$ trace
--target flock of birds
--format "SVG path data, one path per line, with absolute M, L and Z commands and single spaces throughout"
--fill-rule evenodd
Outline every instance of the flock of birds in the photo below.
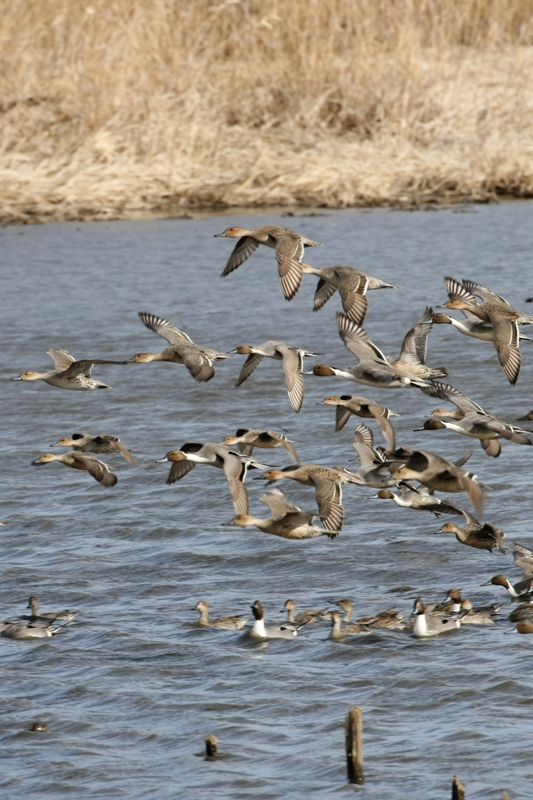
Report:
M 43 381 L 56 388 L 82 391 L 110 388 L 104 381 L 91 377 L 94 365 L 161 361 L 184 365 L 197 382 L 209 381 L 215 374 L 213 363 L 237 355 L 246 356 L 236 386 L 246 382 L 265 357 L 281 362 L 290 404 L 298 414 L 304 401 L 304 375 L 342 378 L 375 389 L 416 389 L 455 406 L 451 409 L 436 408 L 417 431 L 447 429 L 479 441 L 487 457 L 498 458 L 504 441 L 531 447 L 530 431 L 501 420 L 446 382 L 448 368 L 426 365 L 427 340 L 434 324 L 449 324 L 468 337 L 493 342 L 503 372 L 511 385 L 517 382 L 521 365 L 520 340 L 528 340 L 518 326 L 533 324 L 533 317 L 512 308 L 505 299 L 473 281 L 444 278 L 448 299 L 442 307 L 462 311 L 463 318 L 455 318 L 428 307 L 404 337 L 398 358 L 388 358 L 371 340 L 363 326 L 368 306 L 368 291 L 397 288 L 356 268 L 343 265 L 316 268 L 301 262 L 305 248 L 320 244 L 283 227 L 269 225 L 250 229 L 230 227 L 217 236 L 238 239 L 222 275 L 228 275 L 244 263 L 261 244 L 275 249 L 283 295 L 289 301 L 295 296 L 305 273 L 319 277 L 313 308 L 317 312 L 338 290 L 344 313 L 337 312 L 338 335 L 358 363 L 344 368 L 320 363 L 304 371 L 304 360 L 317 355 L 287 342 L 271 340 L 258 344 L 240 344 L 230 354 L 196 344 L 187 334 L 163 318 L 143 312 L 138 315 L 145 326 L 166 340 L 167 346 L 158 353 L 136 353 L 129 361 L 77 360 L 65 349 L 48 350 L 55 368 L 47 372 L 24 371 L 15 381 Z M 182 480 L 198 463 L 223 469 L 235 511 L 231 526 L 255 527 L 266 533 L 288 539 L 307 539 L 324 536 L 334 539 L 342 529 L 345 513 L 342 501 L 342 485 L 355 484 L 377 490 L 376 498 L 393 501 L 398 507 L 464 518 L 464 527 L 447 521 L 438 532 L 455 534 L 457 542 L 474 548 L 505 553 L 504 533 L 491 523 L 478 521 L 471 513 L 435 493 L 466 494 L 476 513 L 481 513 L 488 488 L 464 467 L 471 453 L 454 463 L 430 451 L 398 446 L 391 418 L 398 415 L 375 400 L 356 395 L 327 396 L 322 403 L 335 408 L 335 431 L 341 431 L 353 416 L 376 422 L 386 446 L 376 446 L 371 429 L 361 422 L 350 440 L 360 465 L 356 470 L 300 462 L 292 442 L 282 432 L 245 427 L 217 442 L 190 442 L 168 452 L 161 461 L 171 463 L 167 484 Z M 251 605 L 254 621 L 248 632 L 252 637 L 293 639 L 304 625 L 328 621 L 333 640 L 363 634 L 376 629 L 402 629 L 421 637 L 432 636 L 470 624 L 494 624 L 499 609 L 494 606 L 476 608 L 455 589 L 451 589 L 443 602 L 429 604 L 417 599 L 409 622 L 393 608 L 352 622 L 353 606 L 347 598 L 332 602 L 337 608 L 306 610 L 295 616 L 295 601 L 287 600 L 283 609 L 289 614 L 284 624 L 266 626 L 260 600 Z M 98 456 L 114 453 L 135 464 L 131 451 L 115 436 L 83 432 L 60 438 L 54 446 L 72 449 L 63 453 L 42 453 L 32 464 L 42 465 L 57 461 L 70 468 L 86 471 L 105 488 L 118 483 L 112 467 Z M 514 560 L 525 576 L 514 583 L 502 575 L 493 576 L 491 584 L 505 588 L 511 597 L 527 600 L 510 615 L 520 633 L 533 633 L 533 552 L 519 544 L 514 544 Z M 266 470 L 257 478 L 272 483 L 288 479 L 314 488 L 317 509 L 304 512 L 276 486 L 259 497 L 271 513 L 263 518 L 250 515 L 246 479 L 248 470 Z M 0 636 L 17 639 L 37 639 L 54 635 L 75 618 L 77 611 L 40 614 L 36 597 L 30 598 L 31 615 L 0 623 Z M 210 619 L 208 604 L 202 600 L 197 605 L 200 626 L 241 630 L 249 619 L 239 616 Z M 254 450 L 284 449 L 293 463 L 278 470 L 254 457 Z

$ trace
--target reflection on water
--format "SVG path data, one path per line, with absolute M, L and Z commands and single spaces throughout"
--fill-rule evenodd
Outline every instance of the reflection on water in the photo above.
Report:
M 408 616 L 415 596 L 439 600 L 452 585 L 477 602 L 490 602 L 497 590 L 479 586 L 497 572 L 520 578 L 511 557 L 460 546 L 453 537 L 431 535 L 441 524 L 432 518 L 369 499 L 374 490 L 345 487 L 346 524 L 339 539 L 292 542 L 222 525 L 234 515 L 223 473 L 200 466 L 175 486 L 165 486 L 168 465 L 154 462 L 186 441 L 216 441 L 244 426 L 282 430 L 295 440 L 301 461 L 349 465 L 355 417 L 339 435 L 334 433 L 334 409 L 317 405 L 326 395 L 360 393 L 394 409 L 398 443 L 433 449 L 454 460 L 472 447 L 471 470 L 496 489 L 486 505 L 485 518 L 531 548 L 530 449 L 506 444 L 499 460 L 487 458 L 478 444 L 445 431 L 412 432 L 437 403 L 416 390 L 382 392 L 334 379 L 307 377 L 302 413 L 291 410 L 280 365 L 268 359 L 238 390 L 234 386 L 243 357 L 220 361 L 210 384 L 196 384 L 184 367 L 168 364 L 100 366 L 94 370 L 113 389 L 86 393 L 63 392 L 41 383 L 9 383 L 23 369 L 50 370 L 49 347 L 66 348 L 78 358 L 129 359 L 135 352 L 162 350 L 163 341 L 141 325 L 136 312 L 147 311 L 177 322 L 195 341 L 224 350 L 277 337 L 322 354 L 318 359 L 342 366 L 354 363 L 336 333 L 337 297 L 316 314 L 311 311 L 316 280 L 308 275 L 294 301 L 287 304 L 281 292 L 273 251 L 263 247 L 233 275 L 219 278 L 234 242 L 212 237 L 228 224 L 285 224 L 325 244 L 305 254 L 315 266 L 347 262 L 400 287 L 397 291 L 372 292 L 365 327 L 384 352 L 398 355 L 402 338 L 427 305 L 445 301 L 443 276 L 467 277 L 494 288 L 519 309 L 533 292 L 531 205 L 523 203 L 435 213 L 343 212 L 287 220 L 276 214 L 188 220 L 55 225 L 1 229 L 3 321 L 2 385 L 3 445 L 2 612 L 5 618 L 21 613 L 30 594 L 37 594 L 43 609 L 80 608 L 80 615 L 59 638 L 33 644 L 1 640 L 3 690 L 2 741 L 5 758 L 0 784 L 6 796 L 150 798 L 183 797 L 295 798 L 352 792 L 345 782 L 343 719 L 351 704 L 364 707 L 366 797 L 399 799 L 449 796 L 451 775 L 458 772 L 470 798 L 486 798 L 505 788 L 514 800 L 529 798 L 526 776 L 531 774 L 530 674 L 532 638 L 510 635 L 507 597 L 501 592 L 502 623 L 492 628 L 469 627 L 436 641 L 416 641 L 400 632 L 383 632 L 338 643 L 328 641 L 328 627 L 313 624 L 292 642 L 250 643 L 238 632 L 197 629 L 196 601 L 207 599 L 214 615 L 245 613 L 258 597 L 272 623 L 289 595 L 302 607 L 319 607 L 345 596 L 354 600 L 357 616 L 394 605 Z M 512 421 L 533 407 L 531 343 L 523 342 L 523 367 L 517 386 L 507 384 L 492 345 L 463 337 L 449 326 L 436 326 L 429 340 L 428 364 L 449 364 L 451 382 L 489 411 Z M 53 464 L 37 469 L 30 462 L 60 437 L 81 430 L 118 435 L 135 454 L 135 468 L 119 457 L 103 457 L 117 466 L 118 485 L 106 491 L 85 474 Z M 314 508 L 313 490 L 291 482 L 283 488 L 305 510 Z M 224 759 L 203 761 L 204 735 L 215 733 Z M 249 481 L 251 513 L 267 516 L 258 498 L 265 486 Z M 272 467 L 290 463 L 283 450 L 259 452 Z M 51 733 L 23 733 L 37 718 L 50 724 Z

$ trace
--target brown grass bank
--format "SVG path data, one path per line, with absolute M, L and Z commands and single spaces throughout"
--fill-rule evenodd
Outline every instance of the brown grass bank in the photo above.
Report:
M 289 204 L 335 206 L 402 204 L 465 200 L 482 201 L 498 195 L 533 196 L 533 0 L 83 0 L 0 0 L 0 219 L 9 220 L 127 216 L 134 213 L 176 213 L 188 207 Z

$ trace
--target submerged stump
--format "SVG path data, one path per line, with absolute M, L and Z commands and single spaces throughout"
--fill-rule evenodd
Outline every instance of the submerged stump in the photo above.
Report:
M 346 752 L 348 779 L 350 783 L 360 784 L 364 783 L 363 763 L 363 732 L 362 711 L 362 707 L 352 707 L 347 715 L 345 725 Z

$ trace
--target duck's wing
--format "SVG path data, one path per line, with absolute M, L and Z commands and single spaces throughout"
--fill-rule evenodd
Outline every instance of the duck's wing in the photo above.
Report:
M 498 295 L 490 289 L 475 282 L 470 280 L 463 279 L 462 283 L 464 288 L 469 292 L 479 297 L 484 301 L 491 300 L 498 300 L 508 306 L 510 305 L 506 299 Z
M 190 342 L 192 341 L 188 335 L 166 320 L 160 317 L 144 312 L 138 312 L 139 317 L 145 326 L 168 341 L 170 345 L 178 344 L 185 341 Z
M 353 273 L 342 272 L 339 277 L 338 290 L 341 297 L 343 307 L 346 314 L 356 325 L 362 326 L 368 307 L 368 299 L 366 295 L 369 283 L 368 277 Z
M 184 460 L 185 461 L 173 462 L 172 463 L 166 482 L 168 486 L 180 480 L 196 466 L 196 462 Z
M 282 364 L 285 376 L 286 385 L 290 401 L 294 411 L 299 412 L 303 403 L 304 391 L 304 380 L 302 375 L 303 363 L 303 358 L 302 351 L 292 347 L 278 345 L 278 349 L 282 356 Z
M 533 575 L 533 552 L 525 546 L 515 543 L 513 549 L 513 555 L 515 564 L 524 571 L 526 577 Z
M 259 246 L 260 242 L 249 236 L 242 236 L 237 242 L 221 275 L 223 277 L 229 274 L 245 262 L 255 251 Z
M 301 283 L 303 272 L 301 262 L 304 250 L 304 243 L 300 236 L 276 235 L 276 255 L 278 263 L 278 270 L 284 295 L 287 300 L 292 300 L 299 288 Z
M 249 510 L 248 492 L 244 482 L 247 470 L 247 463 L 241 461 L 240 455 L 228 452 L 223 461 L 223 468 L 226 479 L 228 483 L 235 510 L 237 514 L 248 514 Z
M 354 449 L 358 455 L 362 466 L 369 466 L 375 464 L 375 454 L 373 448 L 373 437 L 372 432 L 368 427 L 363 424 L 360 424 L 353 434 L 351 442 Z
M 314 297 L 313 311 L 317 311 L 324 306 L 327 301 L 334 295 L 337 290 L 336 286 L 320 278 L 317 285 Z
M 300 508 L 288 501 L 284 492 L 281 489 L 275 488 L 259 497 L 260 501 L 266 504 L 269 508 L 273 516 L 278 519 L 290 512 L 300 512 Z
M 509 382 L 513 385 L 516 383 L 519 374 L 521 363 L 521 353 L 519 347 L 519 328 L 517 322 L 502 318 L 489 312 L 489 317 L 493 325 L 493 333 L 494 343 L 500 364 Z
M 415 324 L 409 331 L 404 338 L 400 354 L 397 363 L 418 364 L 425 364 L 428 337 L 433 325 L 432 321 L 433 309 L 426 306 L 426 310 Z
M 390 410 L 374 402 L 370 402 L 368 405 L 368 409 L 378 423 L 390 450 L 395 450 L 396 448 L 395 432 L 392 424 L 389 418 Z
M 70 455 L 79 463 L 83 465 L 94 479 L 105 486 L 114 486 L 117 482 L 117 477 L 111 472 L 109 466 L 95 457 L 87 453 L 73 451 Z
M 342 491 L 340 483 L 336 483 L 333 481 L 318 476 L 313 478 L 313 482 L 315 486 L 316 499 L 319 510 L 319 514 L 325 529 L 331 531 L 341 531 L 344 516 L 344 509 L 342 505 Z
M 67 351 L 62 349 L 53 349 L 48 349 L 47 354 L 53 361 L 56 369 L 68 369 L 70 365 L 74 363 L 75 361 L 74 357 Z
M 119 439 L 115 437 L 106 437 L 105 442 L 110 445 L 122 455 L 127 461 L 133 465 L 135 465 L 134 459 L 131 453 Z M 96 444 L 102 437 L 98 436 L 94 440 Z
M 467 397 L 456 388 L 448 384 L 434 381 L 426 387 L 421 387 L 423 392 L 430 396 L 449 401 L 458 407 L 465 415 L 474 412 L 483 415 L 488 416 L 482 407 Z
M 499 439 L 481 439 L 480 443 L 486 454 L 490 457 L 496 458 L 499 457 L 502 448 Z
M 450 300 L 460 300 L 472 305 L 478 304 L 478 301 L 475 295 L 468 291 L 463 284 L 451 277 L 447 276 L 445 279 L 445 286 Z
M 235 385 L 239 386 L 252 374 L 262 361 L 264 357 L 263 355 L 253 353 L 249 355 L 244 363 L 238 378 Z
M 215 371 L 210 360 L 203 353 L 184 350 L 181 354 L 185 365 L 194 379 L 200 382 L 207 382 L 214 376 Z M 180 351 L 179 345 L 177 348 L 178 352 Z
M 345 315 L 337 311 L 337 322 L 340 337 L 344 344 L 359 361 L 375 361 L 381 364 L 390 366 L 385 356 L 377 346 L 373 344 L 365 330 L 361 326 L 357 325 Z

